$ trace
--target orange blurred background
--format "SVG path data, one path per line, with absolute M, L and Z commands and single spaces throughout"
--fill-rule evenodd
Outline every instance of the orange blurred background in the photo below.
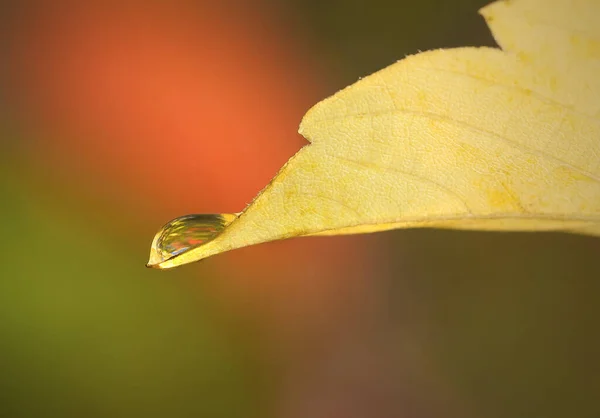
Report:
M 0 416 L 90 416 L 323 417 L 564 416 L 577 401 L 578 417 L 595 416 L 593 396 L 600 387 L 598 378 L 588 376 L 588 364 L 599 354 L 597 337 L 588 335 L 597 315 L 598 239 L 560 235 L 491 234 L 439 231 L 402 231 L 354 237 L 296 239 L 239 250 L 169 272 L 144 269 L 152 236 L 164 222 L 186 213 L 239 212 L 305 142 L 295 131 L 308 107 L 364 75 L 420 49 L 493 42 L 475 11 L 486 2 L 462 1 L 453 6 L 432 0 L 418 4 L 387 1 L 363 2 L 269 1 L 73 2 L 54 3 L 41 1 L 4 5 L 3 30 L 8 64 L 2 80 L 7 105 L 2 132 L 2 185 L 5 226 L 0 304 Z

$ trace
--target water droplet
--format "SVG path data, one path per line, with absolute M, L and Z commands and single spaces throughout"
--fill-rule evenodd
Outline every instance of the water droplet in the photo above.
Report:
M 238 217 L 234 214 L 193 214 L 179 217 L 169 222 L 161 228 L 154 238 L 151 249 L 150 258 L 147 267 L 154 267 L 163 262 L 178 256 L 202 245 L 210 241 L 220 234 L 228 224 Z

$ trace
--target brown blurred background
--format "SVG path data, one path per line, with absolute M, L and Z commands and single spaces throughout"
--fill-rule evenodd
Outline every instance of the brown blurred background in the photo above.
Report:
M 278 418 L 497 417 L 600 417 L 599 239 L 561 234 L 503 234 L 425 230 L 399 231 L 352 237 L 296 239 L 239 250 L 175 270 L 155 271 L 144 268 L 153 234 L 167 220 L 186 213 L 239 212 L 305 141 L 295 133 L 303 113 L 316 102 L 362 77 L 421 49 L 494 43 L 477 9 L 487 1 L 289 0 L 283 1 L 57 2 L 51 1 L 3 2 L 0 11 L 2 62 L 0 77 L 0 180 L 2 228 L 0 279 L 0 417 L 274 417 Z

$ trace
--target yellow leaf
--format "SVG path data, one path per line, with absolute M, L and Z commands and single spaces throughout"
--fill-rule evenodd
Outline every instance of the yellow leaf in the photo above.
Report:
M 241 247 L 298 236 L 373 232 L 394 228 L 426 227 L 493 230 L 558 230 L 600 235 L 600 24 L 600 0 L 506 0 L 493 3 L 480 11 L 502 49 L 473 47 L 431 51 L 410 56 L 350 86 L 313 107 L 302 120 L 299 132 L 311 142 L 290 159 L 268 186 L 239 214 L 227 215 L 222 229 L 199 244 L 174 252 L 156 247 L 167 230 L 161 230 L 154 239 L 150 267 L 170 268 Z M 178 230 L 176 239 L 187 241 L 185 228 Z

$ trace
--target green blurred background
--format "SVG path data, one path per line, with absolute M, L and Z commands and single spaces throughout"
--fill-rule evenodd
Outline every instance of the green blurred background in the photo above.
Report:
M 284 418 L 477 417 L 599 417 L 600 413 L 599 263 L 600 239 L 562 234 L 522 234 L 411 230 L 350 237 L 300 239 L 247 248 L 175 270 L 161 272 L 144 268 L 153 235 L 164 222 L 187 213 L 240 211 L 304 141 L 294 132 L 308 107 L 359 78 L 422 49 L 494 43 L 477 11 L 486 1 L 265 1 L 81 2 L 57 3 L 42 1 L 1 3 L 2 50 L 0 137 L 0 180 L 2 228 L 0 279 L 0 417 L 280 417 Z

